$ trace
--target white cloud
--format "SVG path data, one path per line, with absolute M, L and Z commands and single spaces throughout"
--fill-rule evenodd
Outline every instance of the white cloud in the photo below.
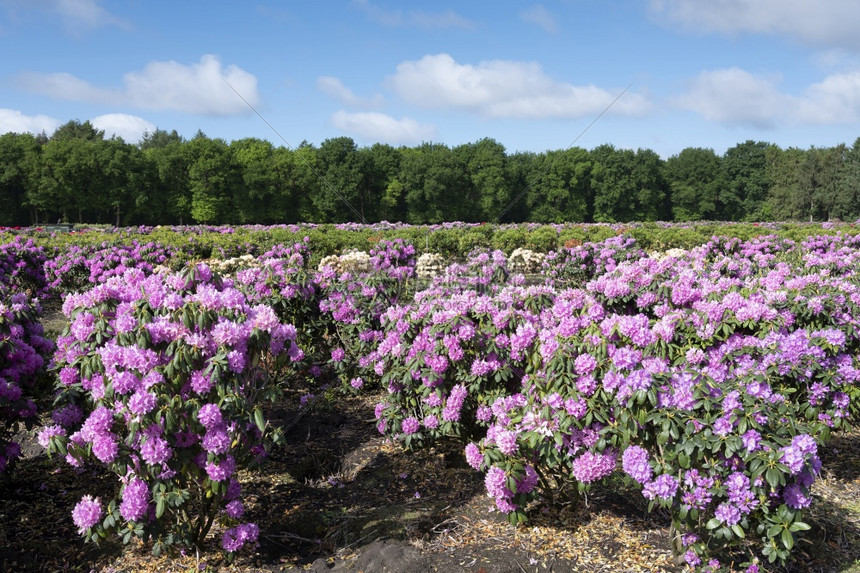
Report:
M 98 104 L 121 105 L 150 110 L 171 110 L 195 114 L 220 116 L 245 114 L 252 112 L 243 99 L 253 106 L 260 103 L 256 77 L 234 65 L 223 67 L 217 56 L 205 54 L 198 63 L 186 65 L 171 61 L 152 61 L 142 70 L 125 74 L 123 78 L 124 88 L 109 88 L 95 86 L 84 80 L 66 73 L 44 74 L 27 74 L 20 77 L 18 82 L 26 89 L 61 99 Z
M 131 29 L 130 24 L 125 20 L 116 16 L 101 6 L 103 0 L 0 0 L 0 8 L 4 9 L 10 22 L 17 24 L 30 18 L 38 18 L 41 24 L 46 19 L 58 18 L 67 32 L 74 36 L 82 36 L 98 28 L 114 26 L 124 29 Z
M 332 115 L 331 122 L 336 128 L 364 139 L 375 142 L 383 142 L 398 145 L 416 144 L 429 139 L 434 135 L 435 130 L 432 126 L 422 125 L 410 118 L 396 119 L 383 113 L 373 112 L 351 113 L 344 111 L 338 111 Z
M 96 117 L 91 120 L 92 125 L 96 128 L 105 132 L 105 137 L 109 138 L 113 136 L 117 136 L 123 139 L 127 143 L 135 144 L 139 142 L 145 132 L 153 133 L 156 129 L 156 126 L 143 118 L 131 115 L 118 113 L 119 114 L 107 114 Z
M 421 60 L 403 62 L 397 66 L 396 74 L 389 78 L 390 85 L 406 101 L 427 108 L 443 108 L 458 109 L 493 118 L 577 118 L 602 112 L 619 94 L 593 85 L 578 86 L 557 81 L 545 75 L 540 65 L 536 63 L 498 60 L 480 62 L 477 66 L 457 63 L 449 54 L 425 55 Z M 644 114 L 651 106 L 646 98 L 639 94 L 627 93 L 612 106 L 611 113 L 630 115 Z
M 68 73 L 55 73 L 51 74 L 27 73 L 19 76 L 17 80 L 21 87 L 29 91 L 43 94 L 62 99 L 102 104 L 107 103 L 118 103 L 119 94 L 93 86 L 87 82 Z
M 405 13 L 401 10 L 388 10 L 372 3 L 368 0 L 353 0 L 351 4 L 366 13 L 370 19 L 380 24 L 391 27 L 410 27 L 414 26 L 426 28 L 460 28 L 469 29 L 474 27 L 473 23 L 450 9 L 440 12 L 409 11 Z
M 773 127 L 791 106 L 790 98 L 779 93 L 775 86 L 774 79 L 760 77 L 738 68 L 703 71 L 690 83 L 688 91 L 677 99 L 676 103 L 679 107 L 697 112 L 710 121 L 733 124 L 745 124 L 760 127 Z
M 777 85 L 779 78 L 758 76 L 738 68 L 703 71 L 690 82 L 687 92 L 675 99 L 674 103 L 679 107 L 699 113 L 707 120 L 726 124 L 749 125 L 761 128 L 771 128 L 784 125 L 851 124 L 860 120 L 860 72 L 839 73 L 828 76 L 820 82 L 809 86 L 801 95 L 784 94 L 779 91 Z
M 49 135 L 62 123 L 58 120 L 44 115 L 28 116 L 17 110 L 7 109 L 0 109 L 0 134 L 12 132 L 15 133 L 27 133 L 38 134 L 44 132 Z
M 427 28 L 458 28 L 469 29 L 474 27 L 472 23 L 452 10 L 449 9 L 442 12 L 433 12 L 413 11 L 409 13 L 410 22 L 417 26 Z
M 690 30 L 714 31 L 727 34 L 748 33 L 785 35 L 802 41 L 821 45 L 860 48 L 860 36 L 856 33 L 860 25 L 860 4 L 855 0 L 818 0 L 814 2 L 807 0 L 650 0 L 651 13 L 667 22 L 676 23 Z
M 538 4 L 522 12 L 520 16 L 525 21 L 536 24 L 542 28 L 548 33 L 553 34 L 557 32 L 557 25 L 555 20 L 551 14 L 546 9 L 543 5 Z
M 821 82 L 812 85 L 807 89 L 798 111 L 798 115 L 802 120 L 812 123 L 837 124 L 852 123 L 860 120 L 860 71 L 834 74 L 827 77 Z
M 358 97 L 337 78 L 329 76 L 322 76 L 317 79 L 317 87 L 326 95 L 347 105 L 355 107 L 379 107 L 384 103 L 384 99 L 381 94 L 376 94 L 373 98 L 367 99 Z
M 61 17 L 67 29 L 71 32 L 78 33 L 106 26 L 118 26 L 122 28 L 129 28 L 128 24 L 123 20 L 113 15 L 99 5 L 97 0 L 51 0 L 49 4 L 51 9 L 57 12 Z

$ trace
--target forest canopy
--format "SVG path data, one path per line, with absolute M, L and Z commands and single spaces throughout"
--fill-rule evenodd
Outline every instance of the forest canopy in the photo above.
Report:
M 429 141 L 412 148 L 382 144 L 360 147 L 349 137 L 328 138 L 318 146 L 303 143 L 295 148 L 275 145 L 265 139 L 245 138 L 228 142 L 199 133 L 187 140 L 174 131 L 156 130 L 134 145 L 106 135 L 89 122 L 71 120 L 51 134 L 6 133 L 0 136 L 0 227 L 56 222 L 113 224 L 117 226 L 197 223 L 222 224 L 324 223 L 397 221 L 412 224 L 432 224 L 446 221 L 483 222 L 601 222 L 714 220 L 725 221 L 854 220 L 860 217 L 860 140 L 828 148 L 784 149 L 772 143 L 749 140 L 731 147 L 722 156 L 707 148 L 688 148 L 665 160 L 650 149 L 618 149 L 606 143 L 589 151 L 579 147 L 543 152 L 507 152 L 502 144 L 487 138 L 453 147 Z

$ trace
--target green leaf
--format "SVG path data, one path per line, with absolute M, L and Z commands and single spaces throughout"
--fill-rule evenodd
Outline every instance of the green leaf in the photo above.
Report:
M 741 538 L 745 538 L 745 533 L 742 527 L 738 524 L 735 524 L 731 526 L 732 533 L 733 532 L 737 537 Z
M 765 476 L 768 483 L 773 490 L 779 487 L 782 476 L 781 473 L 777 468 L 771 467 L 765 472 Z
M 260 431 L 263 432 L 265 429 L 265 422 L 262 411 L 259 408 L 255 408 L 254 413 L 254 421 Z
M 802 531 L 806 531 L 811 529 L 811 526 L 803 522 L 798 521 L 793 523 L 789 528 L 789 531 L 793 532 Z
M 794 543 L 794 539 L 792 534 L 789 530 L 785 529 L 782 533 L 781 538 L 783 546 L 790 551 L 793 547 Z

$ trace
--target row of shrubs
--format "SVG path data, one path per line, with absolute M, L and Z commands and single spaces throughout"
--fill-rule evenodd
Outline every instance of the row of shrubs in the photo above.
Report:
M 689 249 L 706 242 L 714 236 L 732 237 L 747 240 L 760 235 L 772 234 L 796 240 L 813 235 L 842 233 L 855 235 L 860 231 L 854 223 L 649 223 L 616 224 L 490 224 L 448 223 L 440 225 L 408 225 L 396 223 L 382 223 L 370 225 L 346 224 L 214 227 L 206 226 L 117 228 L 77 226 L 72 233 L 55 233 L 25 229 L 0 231 L 0 243 L 9 240 L 16 234 L 32 238 L 52 254 L 64 253 L 70 246 L 82 248 L 152 243 L 171 251 L 172 257 L 180 266 L 189 260 L 237 257 L 246 254 L 258 255 L 278 245 L 291 245 L 307 239 L 314 265 L 325 256 L 337 255 L 349 250 L 367 250 L 378 241 L 400 239 L 414 246 L 418 254 L 426 252 L 438 253 L 445 257 L 461 259 L 475 249 L 499 250 L 509 254 L 519 248 L 545 253 L 587 243 L 598 243 L 616 235 L 627 235 L 635 239 L 640 248 L 650 251 L 677 248 Z
M 275 399 L 298 377 L 334 372 L 346 391 L 384 391 L 375 412 L 379 431 L 415 448 L 442 438 L 462 440 L 467 463 L 486 474 L 487 491 L 515 523 L 527 519 L 532 504 L 575 499 L 593 483 L 620 472 L 652 503 L 671 512 L 679 557 L 701 569 L 718 570 L 732 558 L 757 571 L 759 561 L 784 562 L 804 529 L 803 510 L 812 502 L 809 490 L 821 467 L 817 449 L 850 420 L 857 393 L 858 238 L 851 234 L 811 236 L 799 241 L 777 234 L 744 241 L 717 237 L 689 250 L 648 254 L 631 234 L 613 235 L 604 241 L 560 248 L 542 257 L 542 280 L 535 285 L 509 267 L 509 257 L 501 250 L 477 250 L 428 283 L 415 282 L 418 248 L 403 239 L 373 241 L 362 266 L 315 264 L 312 238 L 275 247 L 232 268 L 230 278 L 218 277 L 207 265 L 193 264 L 178 273 L 145 258 L 171 255 L 154 249 L 123 250 L 125 260 L 110 273 L 101 266 L 93 289 L 65 296 L 62 309 L 70 321 L 53 359 L 58 407 L 39 441 L 73 465 L 98 462 L 117 474 L 120 486 L 114 500 L 82 499 L 72 515 L 82 534 L 95 541 L 114 531 L 123 539 L 144 538 L 158 551 L 170 545 L 199 545 L 215 522 L 222 522 L 222 546 L 229 552 L 257 539 L 257 525 L 245 523 L 236 469 L 261 460 L 267 438 L 277 438 L 262 414 L 261 401 Z

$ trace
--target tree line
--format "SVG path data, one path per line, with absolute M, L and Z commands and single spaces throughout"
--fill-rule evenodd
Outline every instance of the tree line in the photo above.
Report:
M 855 220 L 860 217 L 860 140 L 828 148 L 784 149 L 768 142 L 744 141 L 719 155 L 709 148 L 688 148 L 665 160 L 649 149 L 618 149 L 606 143 L 589 151 L 578 147 L 555 151 L 507 153 L 503 145 L 489 138 L 453 147 L 431 141 L 415 147 L 394 147 L 383 143 L 361 148 L 349 137 L 330 138 L 315 146 L 304 142 L 296 148 L 277 146 L 266 140 L 246 138 L 230 142 L 198 132 L 191 140 L 159 128 L 134 144 L 108 137 L 89 122 L 71 120 L 50 134 L 0 134 L 0 226 L 21 226 L 52 222 L 107 223 L 119 226 L 169 224 L 267 224 L 309 222 L 323 223 L 397 221 L 413 224 L 433 224 L 447 221 L 484 222 L 600 222 L 716 220 L 722 221 Z

